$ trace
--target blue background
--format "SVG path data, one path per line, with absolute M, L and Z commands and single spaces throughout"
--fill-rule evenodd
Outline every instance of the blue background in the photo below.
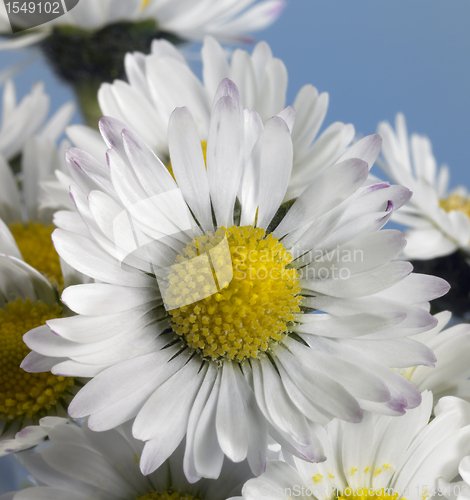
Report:
M 290 0 L 280 20 L 270 28 L 254 35 L 269 42 L 275 55 L 283 59 L 289 71 L 289 86 L 288 103 L 292 102 L 296 93 L 304 83 L 312 83 L 321 91 L 330 92 L 330 106 L 326 124 L 337 120 L 354 123 L 358 133 L 365 135 L 374 132 L 379 121 L 384 120 L 393 121 L 398 110 L 405 113 L 409 129 L 429 136 L 433 144 L 434 152 L 439 164 L 448 163 L 451 169 L 451 185 L 464 184 L 470 187 L 470 29 L 470 2 L 466 0 L 315 0 Z M 72 92 L 53 75 L 40 55 L 37 61 L 25 69 L 15 78 L 19 95 L 24 95 L 35 80 L 45 80 L 47 90 L 52 96 L 53 109 L 57 109 L 65 100 L 73 98 Z M 0 69 L 26 55 L 28 51 L 0 52 Z M 81 122 L 78 113 L 74 121 Z
M 256 35 L 258 39 L 265 39 L 271 45 L 274 55 L 283 59 L 289 71 L 288 103 L 292 102 L 296 93 L 304 83 L 312 83 L 321 91 L 330 92 L 330 107 L 325 124 L 338 120 L 353 123 L 358 133 L 365 135 L 375 132 L 379 120 L 392 121 L 399 110 L 406 114 L 409 130 L 428 135 L 432 141 L 435 155 L 439 163 L 448 163 L 451 169 L 451 185 L 464 184 L 470 187 L 470 67 L 470 0 L 290 0 L 284 13 L 274 26 Z M 48 91 L 52 97 L 52 111 L 73 96 L 72 92 L 53 75 L 39 54 L 37 60 L 15 77 L 19 96 L 26 95 L 34 81 L 44 80 Z M 0 70 L 15 62 L 32 51 L 0 52 Z M 5 466 L 8 460 L 1 459 L 0 466 L 4 475 L 11 478 L 11 471 Z M 78 123 L 82 120 L 77 112 L 73 122 Z

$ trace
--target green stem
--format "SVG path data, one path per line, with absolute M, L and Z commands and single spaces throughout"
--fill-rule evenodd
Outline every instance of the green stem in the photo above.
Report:
M 86 124 L 95 129 L 98 129 L 98 123 L 102 116 L 103 116 L 98 102 L 97 94 L 101 83 L 97 81 L 89 81 L 85 82 L 77 83 L 74 87 L 81 109 L 82 114 L 85 120 Z

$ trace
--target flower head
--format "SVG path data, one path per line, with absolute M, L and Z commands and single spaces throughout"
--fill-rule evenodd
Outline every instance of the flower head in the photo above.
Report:
M 383 160 L 379 163 L 391 180 L 410 189 L 413 193 L 413 198 L 399 210 L 394 213 L 394 220 L 411 228 L 405 233 L 408 243 L 404 251 L 405 258 L 426 260 L 448 255 L 460 249 L 468 253 L 470 241 L 470 227 L 469 196 L 462 186 L 448 193 L 449 172 L 447 166 L 443 166 L 437 171 L 436 161 L 433 155 L 430 141 L 427 137 L 413 134 L 409 140 L 404 117 L 401 113 L 396 116 L 396 133 L 386 121 L 379 124 L 378 131 L 383 139 Z
M 205 156 L 194 120 L 187 108 L 176 108 L 170 120 L 168 135 L 173 176 L 142 140 L 117 119 L 103 118 L 100 129 L 109 148 L 106 167 L 84 151 L 71 149 L 67 155 L 73 181 L 70 191 L 78 212 L 57 216 L 53 239 L 58 253 L 69 265 L 95 279 L 97 283 L 68 287 L 61 298 L 78 316 L 48 321 L 51 331 L 38 339 L 28 333 L 24 341 L 37 353 L 58 358 L 52 373 L 94 378 L 78 394 L 68 410 L 74 419 L 89 416 L 90 429 L 104 431 L 134 418 L 133 436 L 145 442 L 140 465 L 146 475 L 159 467 L 186 437 L 184 468 L 188 480 L 219 476 L 225 455 L 236 463 L 246 459 L 257 475 L 265 469 L 268 434 L 294 454 L 311 461 L 325 458 L 318 439 L 312 434 L 312 426 L 338 417 L 351 422 L 361 421 L 363 408 L 399 415 L 420 403 L 421 395 L 415 386 L 391 368 L 434 363 L 431 350 L 405 337 L 436 325 L 425 302 L 445 292 L 448 284 L 437 278 L 411 274 L 409 263 L 392 261 L 405 245 L 401 232 L 380 230 L 394 210 L 410 198 L 407 189 L 382 184 L 362 187 L 381 147 L 379 136 L 365 137 L 333 165 L 319 171 L 295 202 L 283 205 L 292 170 L 293 150 L 289 128 L 281 116 L 272 117 L 264 126 L 257 112 L 243 110 L 237 87 L 227 79 L 219 87 L 212 112 Z
M 146 478 L 139 469 L 139 461 L 143 444 L 131 437 L 129 425 L 125 425 L 102 434 L 92 432 L 85 423 L 80 427 L 73 423 L 57 419 L 52 422 L 41 421 L 41 428 L 29 428 L 30 433 L 36 436 L 47 434 L 51 443 L 35 452 L 20 455 L 20 461 L 35 480 L 36 485 L 16 493 L 13 497 L 17 500 L 36 500 L 40 498 L 53 498 L 58 500 L 85 499 L 107 500 L 111 498 L 119 500 L 223 500 L 240 493 L 241 485 L 252 476 L 246 464 L 233 464 L 226 460 L 219 480 L 202 480 L 196 484 L 189 484 L 182 472 L 182 457 L 184 449 L 180 446 L 159 469 Z
M 307 499 L 330 500 L 336 499 L 347 500 L 421 500 L 436 496 L 453 497 L 448 493 L 453 489 L 450 483 L 457 475 L 459 462 L 468 452 L 470 440 L 469 404 L 456 398 L 446 397 L 436 406 L 436 418 L 430 422 L 433 397 L 426 391 L 421 405 L 399 418 L 378 415 L 366 414 L 360 424 L 351 424 L 336 420 L 327 425 L 325 429 L 317 430 L 329 458 L 321 464 L 311 464 L 294 457 L 287 457 L 286 462 L 270 461 L 264 474 L 258 478 L 250 480 L 243 487 L 243 500 L 253 500 L 264 496 L 283 500 L 297 496 Z
M 238 48 L 229 60 L 221 45 L 213 38 L 208 36 L 204 41 L 201 53 L 203 64 L 203 83 L 199 80 L 176 48 L 165 40 L 153 41 L 151 54 L 147 56 L 137 52 L 126 54 L 126 71 L 129 83 L 119 80 L 111 84 L 103 84 L 98 94 L 100 106 L 104 115 L 116 118 L 124 122 L 144 139 L 149 146 L 162 158 L 168 155 L 168 121 L 175 107 L 188 106 L 194 117 L 201 140 L 207 141 L 213 100 L 221 81 L 225 78 L 232 80 L 238 87 L 243 107 L 257 112 L 263 122 L 278 114 L 287 124 L 291 133 L 294 151 L 293 166 L 289 187 L 285 195 L 286 201 L 297 197 L 315 173 L 335 163 L 344 152 L 354 137 L 354 126 L 335 121 L 318 136 L 327 112 L 329 97 L 326 92 L 320 93 L 311 85 L 306 85 L 299 91 L 292 107 L 285 108 L 288 77 L 284 62 L 274 57 L 268 44 L 264 42 L 258 43 L 251 54 Z
M 64 317 L 63 307 L 58 302 L 58 293 L 48 279 L 19 258 L 1 255 L 0 260 L 0 396 L 0 455 L 37 444 L 36 439 L 30 440 L 31 434 L 28 430 L 15 436 L 21 430 L 38 423 L 41 418 L 52 416 L 66 416 L 66 408 L 81 383 L 69 377 L 56 376 L 50 373 L 50 358 L 31 353 L 23 341 L 23 335 L 33 329 L 33 335 L 40 337 L 41 329 L 49 319 Z M 28 359 L 29 373 L 24 371 L 20 366 L 26 356 Z
M 173 0 L 170 4 L 156 0 L 103 0 L 98 4 L 92 0 L 80 0 L 78 4 L 64 16 L 56 19 L 38 28 L 47 31 L 53 26 L 69 26 L 87 30 L 96 30 L 117 22 L 135 22 L 149 20 L 154 20 L 159 31 L 172 34 L 184 40 L 201 40 L 205 34 L 210 34 L 225 42 L 234 42 L 247 41 L 246 33 L 262 29 L 270 25 L 282 12 L 284 4 L 283 0 L 273 0 L 257 2 L 253 0 L 242 2 L 231 0 L 221 5 L 214 0 L 208 2 L 200 0 L 192 2 L 190 6 L 182 0 Z

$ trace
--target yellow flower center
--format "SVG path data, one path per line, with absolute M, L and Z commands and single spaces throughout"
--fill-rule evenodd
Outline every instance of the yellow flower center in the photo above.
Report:
M 294 314 L 300 311 L 301 296 L 297 270 L 286 268 L 293 259 L 280 242 L 270 234 L 266 236 L 264 230 L 250 226 L 242 227 L 234 226 L 228 229 L 221 228 L 214 234 L 209 233 L 189 243 L 178 258 L 178 264 L 172 265 L 168 288 L 164 295 L 166 305 L 172 317 L 174 331 L 185 339 L 188 345 L 205 356 L 215 360 L 223 358 L 242 360 L 251 357 L 257 357 L 260 351 L 267 351 L 270 345 L 278 342 L 288 331 L 295 318 Z
M 454 210 L 460 211 L 467 215 L 470 219 L 470 198 L 466 198 L 458 194 L 453 194 L 448 197 L 444 199 L 439 200 L 440 207 L 444 209 L 447 212 Z
M 401 374 L 401 375 L 409 381 L 411 382 L 411 379 L 413 375 L 415 370 L 416 370 L 417 366 L 412 366 L 414 367 L 404 368 L 400 368 L 398 369 L 394 368 L 394 370 Z
M 336 499 L 339 500 L 396 500 L 398 497 L 398 493 L 396 493 L 391 489 L 384 488 L 376 490 L 372 488 L 359 488 L 355 489 L 348 487 L 343 490 L 343 492 L 337 495 Z
M 205 164 L 207 169 L 207 162 L 206 158 L 207 152 L 207 142 L 203 141 L 202 140 L 201 145 L 202 151 L 204 159 Z M 169 159 L 167 165 L 166 163 L 166 167 L 174 179 L 176 180 L 174 174 L 171 162 L 171 159 Z
M 41 223 L 29 221 L 25 226 L 23 223 L 15 223 L 9 225 L 10 230 L 17 244 L 25 262 L 40 272 L 45 274 L 50 281 L 59 286 L 63 286 L 63 280 L 59 257 L 54 248 L 52 242 L 51 235 L 55 228 L 53 225 L 45 225 Z
M 142 0 L 141 6 L 140 8 L 141 10 L 145 10 L 149 4 L 151 0 Z
M 49 410 L 55 406 L 68 387 L 74 384 L 73 379 L 55 376 L 48 372 L 44 373 L 28 373 L 20 368 L 20 364 L 30 351 L 22 340 L 23 335 L 28 331 L 39 326 L 44 325 L 46 320 L 60 317 L 63 309 L 58 305 L 49 306 L 41 302 L 32 302 L 27 298 L 25 302 L 18 298 L 15 302 L 6 303 L 6 310 L 0 308 L 0 419 L 32 418 L 37 419 L 47 415 Z
M 137 500 L 198 500 L 197 498 L 185 493 L 175 492 L 169 490 L 165 490 L 167 491 L 149 493 L 143 496 L 138 498 Z

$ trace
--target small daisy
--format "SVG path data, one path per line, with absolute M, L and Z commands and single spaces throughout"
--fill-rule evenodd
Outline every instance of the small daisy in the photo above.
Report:
M 470 197 L 462 186 L 448 193 L 449 174 L 448 167 L 443 165 L 438 172 L 430 141 L 427 137 L 413 134 L 409 140 L 404 117 L 401 113 L 396 116 L 396 133 L 386 121 L 379 124 L 378 132 L 383 139 L 382 160 L 378 163 L 393 182 L 405 186 L 413 192 L 412 199 L 399 210 L 394 212 L 393 220 L 410 228 L 406 232 L 407 245 L 404 251 L 405 258 L 426 260 L 449 255 L 460 249 L 468 254 L 470 250 Z
M 284 62 L 274 57 L 267 42 L 258 43 L 252 54 L 237 48 L 229 61 L 221 45 L 212 37 L 206 37 L 201 52 L 203 64 L 203 83 L 198 79 L 180 53 L 173 45 L 164 40 L 154 41 L 152 45 L 152 54 L 145 56 L 140 53 L 127 54 L 125 62 L 129 83 L 119 80 L 111 84 L 103 84 L 98 95 L 100 106 L 104 115 L 116 118 L 127 124 L 140 135 L 159 157 L 168 156 L 168 144 L 167 131 L 170 115 L 176 107 L 187 106 L 193 114 L 202 142 L 206 145 L 213 100 L 220 82 L 225 78 L 232 80 L 239 88 L 243 107 L 258 112 L 263 122 L 278 114 L 286 121 L 291 131 L 294 150 L 294 159 L 292 175 L 286 199 L 291 199 L 299 195 L 314 173 L 335 163 L 344 152 L 354 137 L 354 126 L 336 122 L 331 124 L 318 136 L 327 112 L 329 97 L 326 92 L 320 94 L 313 85 L 305 85 L 298 93 L 291 108 L 285 109 L 288 77 Z
M 25 447 L 28 440 L 24 434 L 14 437 L 22 429 L 37 424 L 41 418 L 48 416 L 67 416 L 66 407 L 83 382 L 67 377 L 56 376 L 49 372 L 51 359 L 31 352 L 23 342 L 23 335 L 28 331 L 45 325 L 46 320 L 65 316 L 63 306 L 59 303 L 57 291 L 45 277 L 19 258 L 12 256 L 0 255 L 0 443 L 0 455 L 15 450 L 19 447 Z M 3 232 L 2 237 L 2 251 L 10 244 L 10 255 L 15 255 L 14 240 Z M 29 374 L 20 367 L 23 360 L 28 354 Z M 28 436 L 31 431 L 24 431 Z
M 101 115 L 96 97 L 100 84 L 125 77 L 124 64 L 125 54 L 130 51 L 149 52 L 152 40 L 162 38 L 176 44 L 202 39 L 208 33 L 224 42 L 236 43 L 253 41 L 246 33 L 266 28 L 277 18 L 283 9 L 284 0 L 190 0 L 88 0 L 80 0 L 78 4 L 65 15 L 6 40 L 1 44 L 0 48 L 19 48 L 40 42 L 41 49 L 58 76 L 74 88 L 87 124 L 96 128 Z M 0 4 L 0 27 L 5 35 L 11 34 L 3 4 Z
M 435 368 L 417 366 L 399 371 L 421 391 L 428 390 L 432 392 L 435 404 L 444 396 L 451 395 L 470 400 L 470 365 L 468 361 L 470 357 L 470 324 L 464 323 L 458 324 L 446 329 L 445 328 L 451 319 L 451 313 L 446 311 L 434 315 L 438 322 L 435 328 L 430 330 L 410 337 L 414 340 L 421 342 L 432 350 L 436 357 Z
M 335 420 L 323 428 L 318 428 L 318 436 L 327 451 L 327 460 L 320 464 L 308 463 L 297 458 L 286 456 L 286 462 L 268 461 L 266 472 L 258 478 L 249 480 L 243 488 L 243 500 L 258 500 L 262 498 L 285 500 L 293 498 L 327 500 L 423 500 L 434 496 L 438 497 L 442 481 L 452 481 L 458 474 L 459 461 L 470 451 L 470 404 L 456 398 L 446 397 L 436 406 L 436 418 L 430 422 L 433 398 L 429 392 L 424 392 L 422 404 L 402 417 L 396 418 L 381 415 L 365 414 L 362 422 L 355 425 Z
M 420 391 L 391 367 L 403 368 L 420 364 L 432 365 L 435 359 L 429 348 L 404 336 L 433 327 L 438 321 L 430 315 L 428 301 L 448 291 L 448 285 L 439 278 L 412 274 L 410 263 L 393 261 L 406 243 L 399 231 L 380 231 L 393 212 L 410 198 L 407 189 L 382 183 L 363 187 L 379 151 L 381 138 L 372 135 L 356 143 L 337 163 L 319 172 L 291 207 L 282 206 L 292 170 L 293 148 L 289 127 L 281 117 L 273 117 L 263 125 L 258 113 L 242 109 L 236 85 L 225 79 L 218 89 L 204 155 L 193 117 L 187 108 L 177 108 L 170 119 L 168 137 L 173 176 L 140 138 L 115 119 L 102 118 L 101 131 L 109 148 L 106 167 L 84 151 L 70 149 L 67 156 L 73 179 L 71 194 L 78 211 L 59 214 L 53 240 L 59 255 L 73 268 L 95 279 L 97 283 L 67 287 L 61 299 L 78 316 L 50 321 L 40 335 L 27 334 L 24 341 L 35 353 L 59 358 L 52 371 L 59 375 L 94 377 L 75 398 L 68 411 L 73 418 L 88 417 L 91 430 L 108 430 L 135 417 L 133 435 L 145 442 L 140 466 L 145 475 L 160 467 L 186 436 L 184 473 L 191 482 L 203 477 L 218 477 L 225 456 L 237 463 L 247 458 L 254 473 L 260 474 L 265 468 L 268 435 L 298 456 L 312 461 L 325 458 L 319 442 L 311 432 L 314 423 L 326 423 L 334 417 L 359 423 L 364 408 L 399 415 L 420 403 Z
M 185 479 L 182 469 L 182 464 L 184 448 L 180 446 L 159 469 L 147 477 L 143 476 L 139 468 L 139 459 L 144 444 L 132 438 L 128 425 L 100 434 L 90 431 L 85 422 L 81 427 L 71 423 L 60 423 L 48 431 L 51 444 L 36 452 L 20 455 L 19 460 L 36 481 L 37 485 L 12 494 L 4 498 L 19 500 L 109 500 L 224 500 L 234 495 L 240 494 L 243 483 L 253 476 L 246 464 L 234 464 L 226 459 L 219 480 L 202 480 L 192 485 Z

